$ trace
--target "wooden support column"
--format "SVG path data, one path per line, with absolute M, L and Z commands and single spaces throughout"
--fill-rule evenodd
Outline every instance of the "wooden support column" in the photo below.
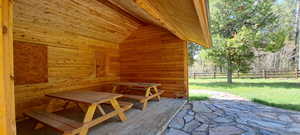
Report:
M 298 77 L 299 72 L 298 68 L 296 68 L 295 73 L 295 78 L 298 79 L 299 75 Z
M 263 70 L 263 75 L 264 79 L 267 79 L 267 74 L 266 70 Z
M 1 24 L 0 31 L 0 76 L 1 74 L 0 81 L 0 134 L 3 135 L 16 135 L 15 109 L 14 89 L 14 85 L 13 78 L 14 78 L 13 71 L 13 9 L 12 0 L 0 0 L 0 19 L 1 21 L 0 26 Z
M 184 41 L 184 45 L 183 52 L 184 53 L 183 57 L 184 61 L 183 59 L 184 69 L 184 86 L 185 90 L 183 91 L 185 91 L 185 95 L 183 96 L 188 97 L 189 97 L 189 82 L 188 84 L 189 78 L 188 63 L 188 42 L 186 41 Z
M 216 72 L 213 72 L 213 79 L 216 79 Z

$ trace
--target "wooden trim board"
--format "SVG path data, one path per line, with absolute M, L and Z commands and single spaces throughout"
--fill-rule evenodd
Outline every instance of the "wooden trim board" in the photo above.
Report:
M 3 135 L 16 135 L 15 109 L 14 89 L 13 74 L 13 30 L 12 32 L 13 26 L 13 18 L 12 20 L 13 14 L 13 8 L 12 1 L 10 0 L 0 0 L 0 6 L 1 10 L 0 17 L 1 22 L 0 37 L 0 76 L 1 74 L 0 81 L 0 134 Z

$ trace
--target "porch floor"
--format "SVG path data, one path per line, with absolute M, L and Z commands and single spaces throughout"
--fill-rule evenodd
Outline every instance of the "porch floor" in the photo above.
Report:
M 155 135 L 163 132 L 163 128 L 166 127 L 168 122 L 181 107 L 185 104 L 186 100 L 180 99 L 174 99 L 162 98 L 160 102 L 153 101 L 149 102 L 148 108 L 144 111 L 140 110 L 138 105 L 136 105 L 126 113 L 128 120 L 124 122 L 122 122 L 116 117 L 106 121 L 90 129 L 88 135 L 100 135 L 98 134 L 105 135 Z M 26 120 L 17 123 L 17 134 L 20 135 L 59 135 L 61 134 L 52 129 L 47 127 L 42 128 L 37 130 L 33 130 L 35 122 L 32 120 Z M 83 115 L 78 108 L 72 108 L 58 113 L 61 115 L 79 121 L 83 120 Z

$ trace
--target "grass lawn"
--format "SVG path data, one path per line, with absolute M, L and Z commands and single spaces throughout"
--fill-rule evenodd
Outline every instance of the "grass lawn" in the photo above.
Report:
M 194 100 L 208 100 L 209 99 L 209 95 L 205 94 L 200 93 L 202 94 L 200 94 L 196 92 L 198 91 L 189 91 L 189 100 L 193 101 Z
M 258 103 L 281 108 L 295 110 L 300 111 L 300 80 L 278 79 L 267 79 L 269 80 L 261 79 L 234 79 L 234 84 L 227 84 L 225 79 L 189 79 L 189 89 L 201 89 L 218 91 L 222 92 L 226 92 L 246 98 Z M 194 94 L 189 94 L 195 99 L 198 96 Z M 199 95 L 199 97 L 203 97 L 203 95 Z

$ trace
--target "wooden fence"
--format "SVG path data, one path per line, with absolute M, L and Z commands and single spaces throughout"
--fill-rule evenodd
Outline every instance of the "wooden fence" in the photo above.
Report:
M 243 79 L 250 78 L 262 78 L 266 79 L 275 78 L 296 78 L 300 77 L 300 70 L 288 71 L 268 71 L 264 70 L 264 71 L 257 72 L 241 73 L 237 72 L 233 73 L 233 78 Z M 227 76 L 228 75 L 224 72 L 209 72 L 207 73 L 194 73 L 190 74 L 190 78 L 199 79 L 209 79 L 209 78 L 213 79 L 222 78 L 226 78 Z

